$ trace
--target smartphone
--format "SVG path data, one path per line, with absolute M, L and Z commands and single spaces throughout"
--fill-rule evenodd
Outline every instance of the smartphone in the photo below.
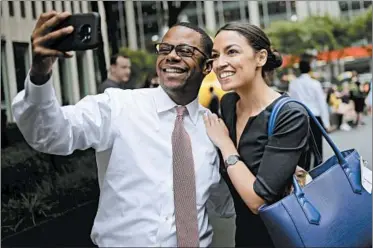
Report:
M 99 13 L 95 12 L 88 13 L 84 13 L 74 14 L 70 16 L 58 25 L 52 29 L 52 32 L 59 29 L 70 26 L 74 26 L 74 31 L 70 34 L 52 42 L 47 46 L 52 49 L 64 52 L 69 51 L 82 51 L 86 50 L 95 49 L 99 47 L 102 43 L 101 26 L 101 19 Z

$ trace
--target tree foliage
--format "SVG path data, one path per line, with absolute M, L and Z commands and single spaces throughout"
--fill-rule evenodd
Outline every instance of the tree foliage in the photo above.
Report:
M 299 55 L 307 49 L 316 49 L 319 51 L 328 51 L 344 47 L 349 46 L 355 42 L 365 38 L 368 42 L 372 43 L 372 8 L 369 8 L 365 13 L 357 17 L 350 22 L 343 19 L 338 19 L 327 16 L 312 16 L 303 20 L 298 22 L 284 21 L 273 22 L 269 28 L 266 31 L 275 47 L 284 54 Z
M 352 39 L 356 41 L 357 40 L 365 39 L 369 42 L 367 43 L 372 43 L 372 7 L 371 7 L 362 15 L 360 15 L 355 18 L 352 23 L 349 27 L 348 33 L 351 38 Z

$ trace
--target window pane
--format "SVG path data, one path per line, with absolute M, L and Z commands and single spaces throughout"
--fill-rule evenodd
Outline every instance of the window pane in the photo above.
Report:
M 20 1 L 21 15 L 21 17 L 25 18 L 26 16 L 25 9 L 25 5 L 24 1 Z
M 364 1 L 364 8 L 367 8 L 372 5 L 372 1 Z
M 341 1 L 339 2 L 340 10 L 343 11 L 347 11 L 348 9 L 348 2 L 346 1 Z
M 26 43 L 20 43 L 14 42 L 13 44 L 14 60 L 16 71 L 17 88 L 17 92 L 19 92 L 24 89 L 24 81 L 26 77 L 27 67 L 26 69 L 26 64 L 29 63 L 28 58 L 28 44 Z
M 353 10 L 357 10 L 361 8 L 360 5 L 360 1 L 352 1 L 351 3 L 351 7 Z
M 14 16 L 14 6 L 13 1 L 9 1 L 8 3 L 9 9 L 9 14 L 10 16 Z
M 33 1 L 31 2 L 32 8 L 32 15 L 33 19 L 36 19 L 37 18 L 36 9 L 35 1 Z
M 269 15 L 274 14 L 279 14 L 286 13 L 286 5 L 285 1 L 280 1 L 276 2 L 272 1 L 270 2 L 268 2 L 268 13 Z
M 5 52 L 2 52 L 1 55 L 1 73 L 0 71 L 1 77 L 1 105 L 4 105 L 5 103 L 5 93 L 4 86 L 6 82 L 6 75 L 5 66 L 6 68 Z M 4 51 L 5 51 L 5 41 L 1 40 L 1 50 Z

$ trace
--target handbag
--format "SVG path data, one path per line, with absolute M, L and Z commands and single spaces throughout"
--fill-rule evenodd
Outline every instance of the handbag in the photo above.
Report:
M 295 102 L 303 106 L 307 111 L 310 117 L 318 126 L 327 142 L 331 147 L 335 155 L 330 158 L 320 165 L 308 172 L 313 181 L 301 188 L 294 176 L 292 181 L 294 189 L 293 193 L 270 205 L 264 205 L 259 208 L 259 213 L 268 230 L 273 242 L 276 247 L 372 247 L 372 200 L 371 193 L 366 191 L 362 186 L 361 179 L 360 156 L 355 149 L 346 150 L 341 152 L 334 143 L 309 109 L 302 102 L 286 97 L 279 100 L 274 107 L 269 119 L 268 128 L 268 137 L 273 134 L 276 118 L 282 107 L 289 102 Z

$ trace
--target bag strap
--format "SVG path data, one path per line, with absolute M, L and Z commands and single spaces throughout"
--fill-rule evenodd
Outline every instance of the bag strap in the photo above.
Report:
M 361 177 L 361 171 L 359 166 L 350 166 L 345 159 L 340 151 L 334 143 L 323 127 L 316 118 L 310 109 L 306 105 L 301 102 L 296 100 L 289 97 L 285 97 L 279 100 L 278 100 L 274 107 L 269 118 L 268 125 L 268 136 L 272 136 L 273 134 L 276 119 L 280 111 L 284 105 L 290 102 L 295 102 L 303 106 L 312 120 L 320 130 L 323 136 L 334 152 L 334 153 L 338 160 L 339 164 L 342 168 L 352 188 L 353 192 L 360 194 L 362 190 Z
M 275 121 L 282 107 L 282 106 L 286 104 L 286 102 L 281 105 L 280 107 L 280 103 L 278 103 L 284 99 L 286 99 L 290 97 L 286 97 L 279 100 L 275 105 L 269 119 L 268 132 L 268 136 L 272 136 L 274 131 L 275 125 Z M 310 141 L 312 142 L 311 147 L 311 148 L 314 152 L 315 156 L 315 159 L 317 159 L 317 163 L 320 164 L 322 163 L 322 158 L 317 146 L 312 130 L 310 128 Z

